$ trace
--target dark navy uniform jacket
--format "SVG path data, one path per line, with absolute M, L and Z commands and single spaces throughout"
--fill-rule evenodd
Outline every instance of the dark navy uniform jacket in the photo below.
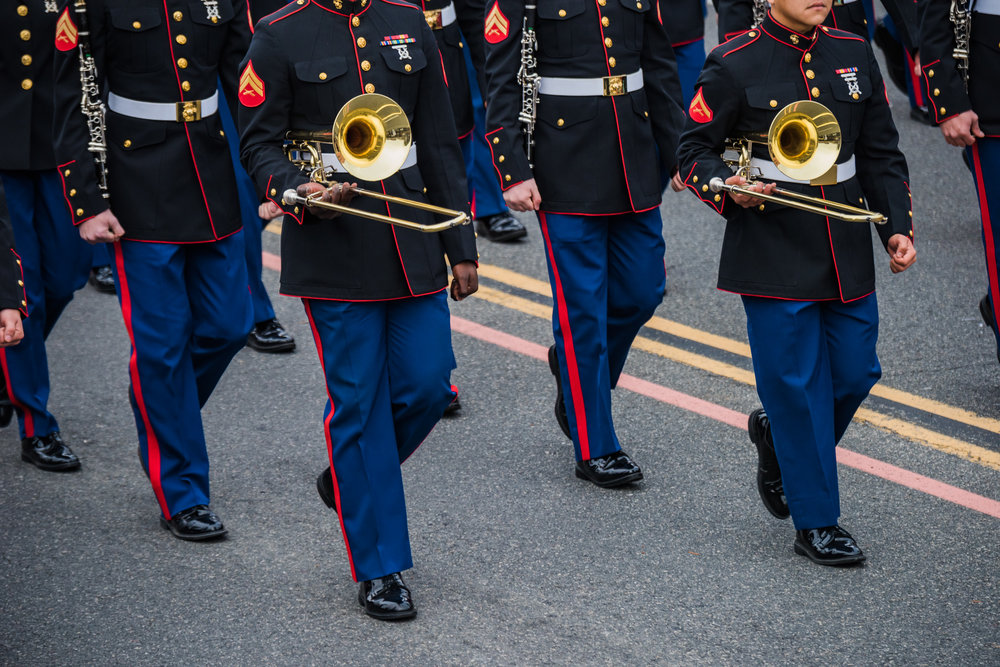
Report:
M 106 117 L 110 206 L 125 230 L 125 239 L 176 243 L 214 241 L 237 232 L 241 227 L 235 179 L 218 113 L 190 122 L 141 119 L 108 110 Z M 199 0 L 87 0 L 91 32 L 90 38 L 103 95 L 110 93 L 136 101 L 170 103 L 208 99 L 216 92 L 219 79 L 228 100 L 235 100 L 239 61 L 250 43 L 245 0 L 218 0 L 219 19 L 211 20 L 205 4 Z M 108 208 L 98 191 L 95 163 L 87 148 L 89 136 L 80 105 L 81 89 L 75 15 L 71 3 L 64 2 L 56 32 L 56 156 L 75 225 Z
M 683 46 L 704 38 L 704 10 L 701 0 L 660 0 L 660 5 L 663 21 L 670 35 L 672 46 L 677 47 Z
M 308 181 L 308 176 L 288 161 L 281 150 L 286 130 L 329 130 L 342 104 L 365 92 L 381 93 L 395 100 L 405 110 L 413 132 L 418 164 L 402 169 L 380 183 L 357 182 L 363 187 L 460 210 L 468 210 L 465 173 L 437 44 L 421 10 L 410 4 L 388 0 L 301 0 L 286 7 L 257 24 L 249 53 L 241 66 L 242 80 L 240 96 L 241 158 L 265 198 L 281 206 L 286 215 L 282 238 L 281 292 L 292 296 L 365 301 L 419 296 L 445 288 L 448 277 L 443 257 L 446 253 L 452 265 L 477 259 L 473 229 L 468 225 L 434 234 L 412 231 L 346 214 L 332 220 L 319 220 L 299 208 L 282 204 L 281 193 Z M 430 214 L 360 196 L 350 206 L 422 222 L 432 221 Z M 353 182 L 358 180 L 344 173 L 338 180 Z
M 21 263 L 14 247 L 13 232 L 2 188 L 0 186 L 0 309 L 16 309 L 22 312 L 22 317 L 27 317 L 27 307 Z
M 577 214 L 618 214 L 647 210 L 661 204 L 661 169 L 668 175 L 675 171 L 677 138 L 684 121 L 676 64 L 657 0 L 537 0 L 538 74 L 544 77 L 597 78 L 643 71 L 644 88 L 618 96 L 540 96 L 535 127 L 534 173 L 528 165 L 518 115 L 521 108 L 521 86 L 517 83 L 524 4 L 518 0 L 496 0 L 487 11 L 484 34 L 487 42 L 487 138 L 503 191 L 534 176 L 538 186 L 544 212 Z
M 853 300 L 871 293 L 875 285 L 870 225 L 829 219 L 778 204 L 765 203 L 762 210 L 741 208 L 726 195 L 712 193 L 708 185 L 712 177 L 727 178 L 733 174 L 720 157 L 727 138 L 767 131 L 776 112 L 793 101 L 812 99 L 827 106 L 840 122 L 842 145 L 838 165 L 855 156 L 857 176 L 832 186 L 777 182 L 780 187 L 885 213 L 889 222 L 876 228 L 884 244 L 895 233 L 913 236 L 906 161 L 897 146 L 898 136 L 892 120 L 883 81 L 869 43 L 854 34 L 822 26 L 811 36 L 797 34 L 774 21 L 769 14 L 759 29 L 745 32 L 711 51 L 698 82 L 679 150 L 682 176 L 686 185 L 727 220 L 719 272 L 718 288 L 742 294 L 801 300 Z M 768 158 L 766 146 L 755 145 L 755 157 Z
M 53 113 L 52 104 L 53 84 L 52 43 L 58 12 L 45 12 L 43 0 L 22 0 L 18 2 L 6 2 L 0 10 L 0 89 L 3 101 L 0 105 L 0 170 L 33 170 L 54 169 L 57 164 L 53 151 L 52 131 Z
M 988 136 L 1000 136 L 1000 15 L 972 12 L 969 64 L 969 83 L 967 92 L 952 55 L 955 47 L 953 25 L 949 19 L 950 0 L 920 0 L 920 56 L 925 98 L 933 111 L 935 122 L 940 123 L 958 114 L 971 109 L 977 113 L 981 130 Z
M 458 20 L 442 26 L 435 18 L 440 10 L 451 4 L 450 0 L 410 0 L 423 9 L 429 25 L 432 29 L 440 51 L 445 73 L 445 77 L 451 101 L 458 136 L 465 136 L 471 132 L 474 124 L 468 73 L 464 53 L 465 43 Z

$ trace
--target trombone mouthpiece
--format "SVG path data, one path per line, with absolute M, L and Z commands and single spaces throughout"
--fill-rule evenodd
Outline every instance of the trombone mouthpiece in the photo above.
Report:
M 709 180 L 709 189 L 713 192 L 717 193 L 725 189 L 725 184 L 723 180 L 719 177 L 715 177 Z
M 290 188 L 283 192 L 281 202 L 286 205 L 297 203 L 297 198 L 299 198 L 295 189 Z

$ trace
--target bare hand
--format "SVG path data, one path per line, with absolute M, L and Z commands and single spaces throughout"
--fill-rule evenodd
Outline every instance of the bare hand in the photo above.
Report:
M 82 223 L 78 227 L 81 238 L 91 244 L 117 242 L 124 234 L 124 230 L 115 216 L 110 209 L 106 210 L 94 217 Z
M 916 257 L 916 251 L 911 239 L 907 236 L 902 234 L 895 234 L 888 239 L 887 250 L 890 256 L 890 268 L 893 273 L 898 273 L 904 271 L 912 265 Z
M 729 195 L 735 203 L 745 208 L 750 208 L 758 206 L 765 201 L 759 198 L 743 194 L 730 192 Z M 760 182 L 755 182 L 747 187 L 756 192 L 761 192 L 765 194 L 772 194 L 776 186 L 775 183 L 764 184 Z M 732 185 L 747 186 L 747 180 L 738 175 L 733 175 L 725 180 L 726 184 Z
M 678 170 L 672 177 L 670 181 L 670 185 L 671 189 L 675 192 L 682 192 L 685 188 L 685 184 L 681 178 Z
M 920 56 L 919 51 L 916 51 L 912 57 L 914 65 L 913 66 L 913 74 L 915 78 L 920 79 L 921 75 L 921 71 Z
M 503 193 L 504 200 L 510 209 L 521 212 L 539 210 L 541 199 L 535 180 L 532 178 L 516 185 Z
M 283 212 L 281 208 L 272 201 L 268 200 L 261 203 L 258 209 L 258 217 L 264 220 L 269 221 L 279 217 L 283 216 Z
M 24 333 L 21 318 L 21 313 L 15 309 L 4 309 L 0 311 L 0 347 L 6 347 L 16 345 L 24 338 Z
M 940 124 L 941 131 L 948 144 L 958 147 L 964 147 L 973 145 L 977 139 L 986 136 L 979 127 L 978 116 L 973 110 L 968 110 L 948 119 Z
M 314 201 L 321 201 L 334 204 L 347 205 L 355 196 L 353 189 L 357 187 L 357 183 L 350 184 L 346 183 L 333 183 L 328 189 L 319 183 L 309 182 L 299 185 L 296 189 L 296 193 L 303 198 L 315 193 L 322 193 L 322 196 L 314 198 Z M 310 206 L 310 213 L 316 217 L 323 219 L 332 219 L 340 216 L 341 212 L 317 206 Z
M 457 264 L 452 267 L 453 277 L 450 290 L 451 298 L 456 301 L 460 301 L 478 291 L 478 274 L 475 263 L 471 261 L 465 261 Z

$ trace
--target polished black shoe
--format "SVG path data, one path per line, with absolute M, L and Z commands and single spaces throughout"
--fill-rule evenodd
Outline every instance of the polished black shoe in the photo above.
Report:
M 458 416 L 458 414 L 462 408 L 462 406 L 458 394 L 458 387 L 455 385 L 451 385 L 451 390 L 455 393 L 455 397 L 451 403 L 444 410 L 443 416 L 448 417 Z
M 930 113 L 926 107 L 910 108 L 910 118 L 922 124 L 930 126 L 934 126 L 934 121 L 931 117 Z
M 410 619 L 416 615 L 417 611 L 412 601 L 410 592 L 399 573 L 394 573 L 387 576 L 360 582 L 358 594 L 358 601 L 363 607 L 366 614 L 377 619 L 390 621 Z
M 994 310 L 990 301 L 989 294 L 987 294 L 979 301 L 979 310 L 982 318 L 987 327 L 996 334 L 996 326 Z M 997 357 L 999 363 L 1000 361 L 1000 347 L 997 348 Z M 0 425 L 4 425 L 1 420 Z
M 4 428 L 10 424 L 14 415 L 14 408 L 9 396 L 6 383 L 0 378 L 0 428 Z
M 247 337 L 247 345 L 257 351 L 270 353 L 291 352 L 296 348 L 294 337 L 285 330 L 275 317 L 255 324 L 253 329 Z
M 475 219 L 477 233 L 494 242 L 509 242 L 524 238 L 527 234 L 527 229 L 509 212 L 503 212 Z
M 793 547 L 796 553 L 805 556 L 815 563 L 830 566 L 847 566 L 862 563 L 866 558 L 854 539 L 848 532 L 837 525 L 821 528 L 796 531 L 796 536 Z
M 317 478 L 316 483 L 317 491 L 322 501 L 331 509 L 337 512 L 335 496 L 335 490 L 333 484 L 331 469 L 328 466 Z
M 92 268 L 89 277 L 88 282 L 100 292 L 110 294 L 116 294 L 116 289 L 112 270 L 110 266 L 103 266 Z
M 224 536 L 227 532 L 218 516 L 206 505 L 198 505 L 174 514 L 169 521 L 161 516 L 160 520 L 161 526 L 171 531 L 174 536 L 180 539 L 190 541 L 198 541 L 214 539 Z
M 587 480 L 602 488 L 612 488 L 643 480 L 643 475 L 641 469 L 623 450 L 611 454 L 582 461 L 577 461 L 575 471 L 576 478 Z
M 568 415 L 565 404 L 562 382 L 557 353 L 555 344 L 548 349 L 548 359 L 551 372 L 556 379 L 557 387 L 557 394 L 554 409 L 555 418 L 560 428 L 568 439 L 572 439 L 570 431 Z
M 45 436 L 35 436 L 22 439 L 22 460 L 31 463 L 43 471 L 70 471 L 80 468 L 80 460 L 61 439 L 59 432 L 54 432 Z
M 791 515 L 785 498 L 779 465 L 775 453 L 769 420 L 763 409 L 756 409 L 749 415 L 748 424 L 748 431 L 751 441 L 756 445 L 758 454 L 757 485 L 758 493 L 766 509 L 775 517 L 781 519 L 786 519 Z

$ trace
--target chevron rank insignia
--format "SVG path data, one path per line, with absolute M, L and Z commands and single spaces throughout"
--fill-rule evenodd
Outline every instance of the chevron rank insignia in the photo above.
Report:
M 509 34 L 509 21 L 499 8 L 499 0 L 496 0 L 493 6 L 488 13 L 485 20 L 485 38 L 488 43 L 495 44 L 503 41 Z
M 76 48 L 78 41 L 78 31 L 70 15 L 69 7 L 67 7 L 57 19 L 55 41 L 55 46 L 59 51 L 64 52 Z
M 265 99 L 265 90 L 264 83 L 256 73 L 250 60 L 240 77 L 238 97 L 242 105 L 246 107 L 255 107 L 260 105 Z
M 689 107 L 689 117 L 699 123 L 707 123 L 711 121 L 714 115 L 704 98 L 703 93 L 703 88 L 700 88 L 692 100 Z

